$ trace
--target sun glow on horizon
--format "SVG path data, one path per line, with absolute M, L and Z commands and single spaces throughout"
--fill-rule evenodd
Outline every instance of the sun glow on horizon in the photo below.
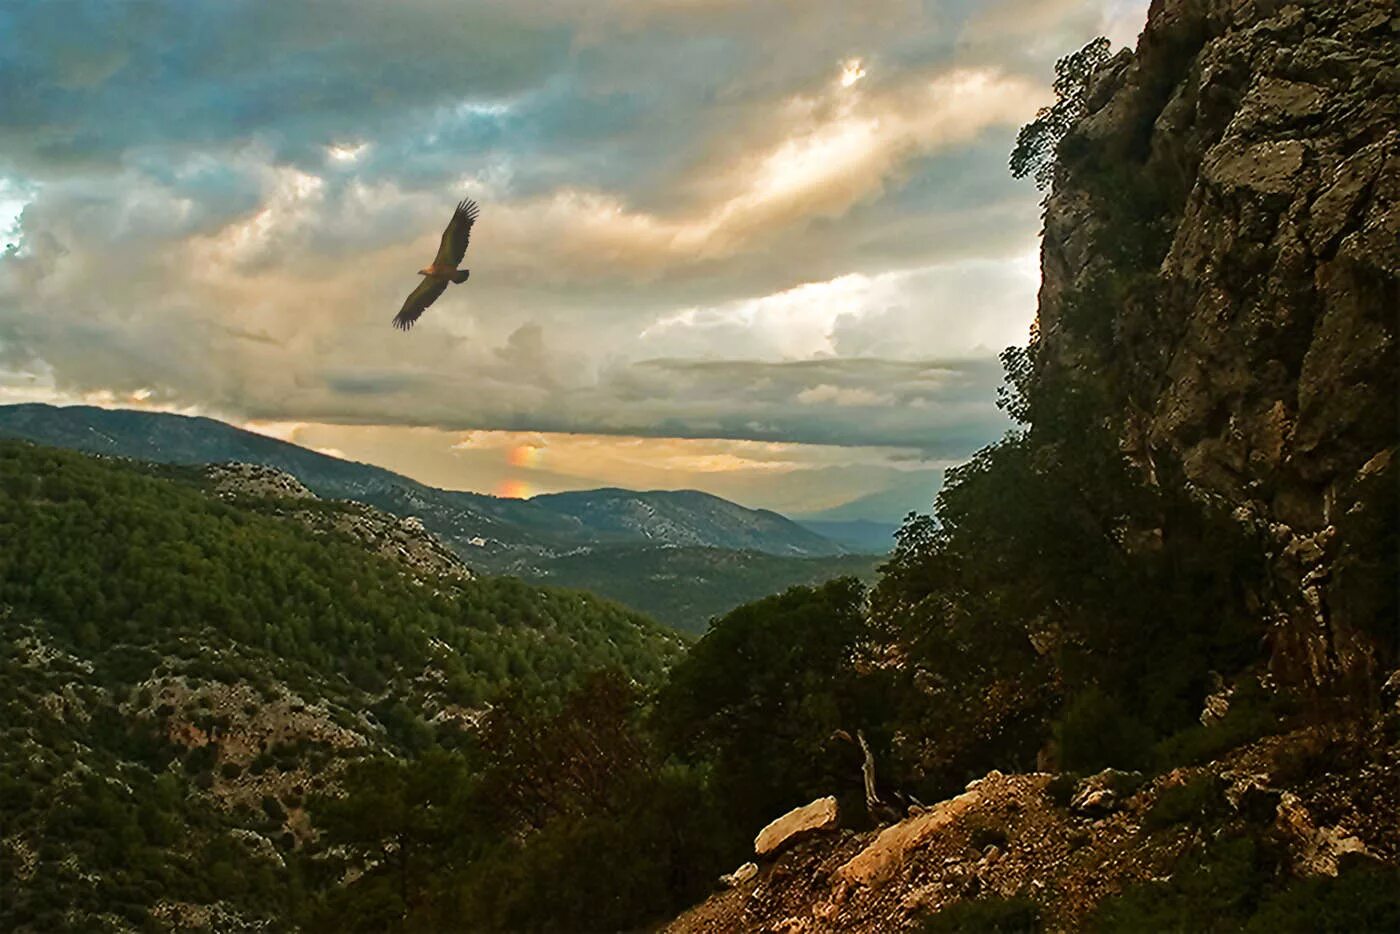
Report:
M 516 479 L 510 479 L 499 484 L 496 491 L 496 495 L 503 498 L 518 499 L 529 499 L 534 493 L 532 486 L 524 481 Z

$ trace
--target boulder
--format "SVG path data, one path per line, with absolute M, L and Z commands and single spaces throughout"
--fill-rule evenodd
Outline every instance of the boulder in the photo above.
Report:
M 1337 876 L 1341 859 L 1354 856 L 1365 857 L 1372 856 L 1364 842 L 1341 827 L 1316 827 L 1310 812 L 1296 794 L 1283 791 L 1277 807 L 1275 827 L 1286 838 L 1291 838 L 1294 860 L 1293 871 L 1300 876 Z
M 784 847 L 807 835 L 834 829 L 838 821 L 837 799 L 833 796 L 827 796 L 795 809 L 773 821 L 762 829 L 755 839 L 755 853 L 760 857 L 769 857 L 775 855 Z
M 1076 787 L 1070 801 L 1071 810 L 1087 816 L 1100 817 L 1118 809 L 1126 799 L 1141 785 L 1143 777 L 1140 772 L 1130 772 L 1109 768 L 1080 781 Z
M 737 887 L 755 878 L 759 871 L 756 863 L 751 861 L 742 865 L 732 872 L 721 876 L 720 881 L 729 887 Z
M 1211 671 L 1211 693 L 1205 698 L 1199 720 L 1202 726 L 1211 726 L 1222 721 L 1229 712 L 1230 704 L 1234 691 L 1234 687 L 1226 685 L 1217 673 Z
M 918 816 L 907 819 L 883 830 L 871 844 L 837 870 L 836 875 L 840 883 L 876 887 L 889 880 L 905 862 L 911 853 L 982 801 L 983 795 L 979 790 L 974 790 L 937 804 Z

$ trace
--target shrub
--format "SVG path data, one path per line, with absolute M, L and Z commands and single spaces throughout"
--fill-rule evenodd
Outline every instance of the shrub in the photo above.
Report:
M 1062 808 L 1068 808 L 1081 777 L 1080 775 L 1072 772 L 1063 772 L 1054 776 L 1047 784 L 1045 788 L 1045 793 L 1056 806 Z
M 1363 866 L 1344 871 L 1336 878 L 1323 877 L 1296 881 L 1283 890 L 1267 898 L 1244 928 L 1250 934 L 1265 934 L 1329 932 L 1344 933 L 1400 930 L 1400 871 L 1393 867 Z
M 1254 898 L 1271 876 L 1273 867 L 1270 855 L 1252 837 L 1236 837 L 1220 841 L 1187 858 L 1168 881 L 1135 885 L 1101 903 L 1087 926 L 1091 930 L 1132 934 L 1148 931 L 1183 931 L 1230 930 L 1238 927 L 1240 919 L 1249 915 Z
M 1232 696 L 1229 710 L 1221 720 L 1208 726 L 1196 725 L 1181 731 L 1159 742 L 1153 752 L 1152 757 L 1155 767 L 1162 772 L 1176 767 L 1201 764 L 1217 758 L 1224 753 L 1267 735 L 1280 732 L 1286 724 L 1287 709 L 1278 697 L 1267 692 L 1253 679 L 1246 679 Z
M 270 795 L 267 795 L 262 798 L 261 805 L 263 811 L 268 818 L 279 823 L 283 822 L 286 818 L 286 812 L 276 798 Z
M 1182 784 L 1172 786 L 1162 791 L 1143 820 L 1143 827 L 1150 832 L 1192 821 L 1198 822 L 1216 815 L 1222 808 L 1224 801 L 1219 779 L 1214 774 L 1204 773 L 1191 778 Z
M 1139 884 L 1101 903 L 1086 927 L 1103 932 L 1179 931 L 1245 931 L 1254 934 L 1311 934 L 1315 932 L 1374 932 L 1400 930 L 1400 869 L 1371 865 L 1346 867 L 1336 878 L 1293 879 L 1284 872 L 1279 854 L 1255 837 L 1241 836 L 1220 840 L 1187 857 L 1168 881 Z
M 1122 705 L 1097 688 L 1091 687 L 1069 704 L 1055 728 L 1055 735 L 1060 751 L 1062 767 L 1087 772 L 1095 772 L 1108 767 L 1131 769 L 1139 767 L 1147 760 L 1152 738 L 1151 731 L 1123 709 Z

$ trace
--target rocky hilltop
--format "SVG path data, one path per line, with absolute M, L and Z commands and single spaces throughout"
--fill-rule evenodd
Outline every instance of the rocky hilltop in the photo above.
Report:
M 1367 633 L 1383 613 L 1394 626 L 1394 596 L 1374 592 L 1373 562 L 1394 559 L 1398 362 L 1395 330 L 1400 297 L 1400 14 L 1389 0 L 1155 0 L 1136 52 L 1123 52 L 1096 73 L 1086 96 L 1087 112 L 1063 142 L 1054 189 L 1046 204 L 1039 323 L 1041 381 L 1094 385 L 1120 414 L 1123 447 L 1150 477 L 1223 500 L 1271 541 L 1272 591 L 1258 595 L 1270 618 L 1274 670 L 1288 681 L 1319 686 L 1358 681 L 1377 666 Z M 1108 306 L 1113 313 L 1091 317 L 1088 309 Z
M 351 501 L 323 501 L 291 474 L 265 465 L 231 462 L 207 466 L 205 473 L 216 495 L 227 500 L 263 502 L 273 513 L 294 519 L 316 531 L 348 537 L 371 552 L 395 562 L 419 577 L 464 580 L 474 575 L 456 554 L 426 528 L 416 516 L 396 516 L 370 506 Z

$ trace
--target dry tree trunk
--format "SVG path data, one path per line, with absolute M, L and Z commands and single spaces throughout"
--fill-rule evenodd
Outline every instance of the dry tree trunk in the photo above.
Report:
M 867 810 L 872 820 L 878 821 L 880 813 L 888 810 L 887 806 L 881 801 L 876 790 L 875 765 L 873 754 L 862 730 L 857 730 L 857 736 L 858 742 L 864 757 L 862 772 Z

